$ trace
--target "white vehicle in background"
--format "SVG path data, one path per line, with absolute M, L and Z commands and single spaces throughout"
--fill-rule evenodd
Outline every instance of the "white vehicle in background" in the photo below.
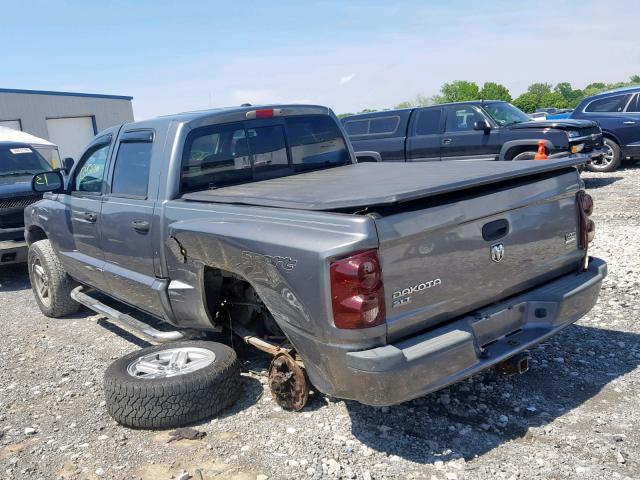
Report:
M 29 145 L 47 160 L 54 169 L 63 167 L 60 157 L 58 147 L 57 145 L 49 141 L 30 134 L 25 132 L 6 127 L 0 127 L 0 142 L 10 142 L 21 143 Z

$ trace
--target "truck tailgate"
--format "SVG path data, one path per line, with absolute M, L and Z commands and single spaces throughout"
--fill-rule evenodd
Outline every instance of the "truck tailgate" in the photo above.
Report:
M 577 244 L 578 216 L 576 210 L 575 195 L 582 185 L 575 169 L 539 175 L 500 187 L 487 186 L 470 191 L 419 200 L 384 208 L 376 217 L 385 290 L 389 342 L 393 341 L 536 286 L 542 282 L 577 269 L 582 253 Z

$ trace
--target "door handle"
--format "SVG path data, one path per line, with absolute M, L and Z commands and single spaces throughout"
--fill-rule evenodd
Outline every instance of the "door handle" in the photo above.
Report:
M 442 144 L 444 145 L 448 145 L 452 143 L 452 139 L 450 138 L 446 138 L 442 140 Z
M 142 232 L 148 232 L 150 229 L 150 222 L 143 220 L 135 220 L 131 222 L 132 227 L 137 231 Z
M 624 121 L 623 124 L 628 125 L 633 125 L 637 123 L 634 121 Z
M 95 223 L 97 220 L 97 214 L 93 212 L 92 212 L 84 211 L 86 212 L 82 212 L 82 218 L 88 222 L 93 223 Z

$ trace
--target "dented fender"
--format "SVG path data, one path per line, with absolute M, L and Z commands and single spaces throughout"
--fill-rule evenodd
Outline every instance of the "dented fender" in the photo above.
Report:
M 331 313 L 328 264 L 330 260 L 360 249 L 377 247 L 377 234 L 372 220 L 367 217 L 321 212 L 309 212 L 198 203 L 196 208 L 190 209 L 167 206 L 165 216 L 175 220 L 167 224 L 164 256 L 170 281 L 168 291 L 172 308 L 183 327 L 210 328 L 211 323 L 204 291 L 204 271 L 206 267 L 216 268 L 245 280 L 253 287 L 284 333 L 293 329 L 318 338 L 329 338 L 329 333 L 334 330 Z M 184 219 L 192 214 L 194 218 Z

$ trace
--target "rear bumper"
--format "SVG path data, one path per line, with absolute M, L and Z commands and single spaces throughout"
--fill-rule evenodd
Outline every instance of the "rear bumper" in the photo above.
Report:
M 390 405 L 410 400 L 445 387 L 490 367 L 544 340 L 577 320 L 589 311 L 597 301 L 602 281 L 607 275 L 607 264 L 599 259 L 591 259 L 587 270 L 581 273 L 564 276 L 539 288 L 465 316 L 444 326 L 397 343 L 362 351 L 336 351 L 335 347 L 323 356 L 324 360 L 333 364 L 327 369 L 333 378 L 329 379 L 314 366 L 307 366 L 312 381 L 320 389 L 338 397 L 352 399 L 368 405 Z M 313 378 L 320 375 L 325 378 Z
M 28 244 L 23 240 L 8 240 L 4 241 L 0 241 L 0 267 L 12 264 L 25 263 L 27 260 Z

